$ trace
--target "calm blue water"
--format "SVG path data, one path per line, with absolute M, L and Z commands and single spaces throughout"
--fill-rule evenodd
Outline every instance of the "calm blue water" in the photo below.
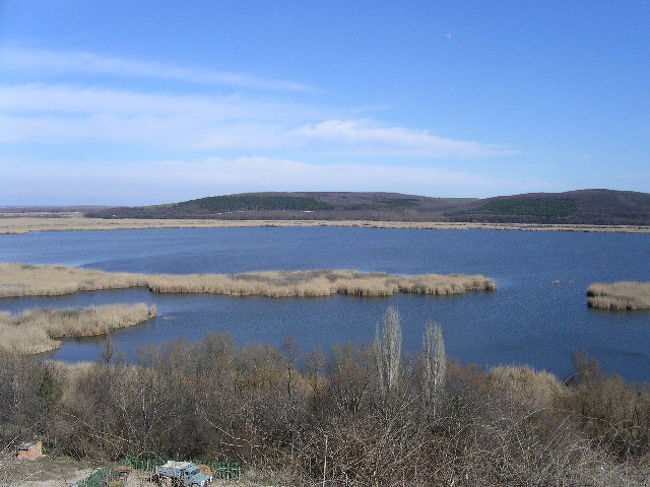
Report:
M 294 335 L 306 350 L 344 342 L 367 343 L 373 340 L 375 325 L 389 304 L 397 305 L 403 319 L 405 348 L 415 351 L 420 347 L 425 322 L 430 319 L 443 323 L 448 354 L 461 361 L 485 364 L 528 364 L 565 376 L 571 372 L 570 354 L 582 348 L 598 358 L 605 370 L 616 372 L 631 380 L 650 381 L 650 313 L 613 313 L 587 309 L 584 295 L 589 284 L 597 281 L 650 280 L 650 235 L 551 232 L 443 231 L 314 227 L 304 228 L 172 229 L 99 232 L 47 232 L 22 235 L 0 235 L 0 261 L 65 264 L 103 270 L 154 273 L 236 272 L 278 269 L 344 268 L 395 273 L 481 273 L 496 280 L 500 289 L 495 293 L 445 297 L 399 296 L 388 299 L 343 297 L 302 299 L 233 298 L 204 295 L 156 295 L 140 289 L 89 293 L 53 298 L 0 299 L 0 310 L 18 311 L 38 307 L 64 307 L 123 302 L 144 302 L 157 305 L 160 316 L 148 324 L 114 333 L 113 341 L 133 358 L 140 346 L 182 338 L 198 340 L 208 331 L 232 333 L 240 344 L 258 341 L 280 344 L 284 336 Z M 86 339 L 67 342 L 53 357 L 69 361 L 97 359 L 104 339 Z

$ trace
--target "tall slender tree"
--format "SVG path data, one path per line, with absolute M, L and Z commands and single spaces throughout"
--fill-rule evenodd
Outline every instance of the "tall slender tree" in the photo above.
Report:
M 437 323 L 429 321 L 426 325 L 423 343 L 423 363 L 422 382 L 423 396 L 425 400 L 435 413 L 440 404 L 444 388 L 446 369 L 446 357 L 444 340 L 441 325 Z
M 383 394 L 386 395 L 397 390 L 399 386 L 400 371 L 402 344 L 402 337 L 401 320 L 397 308 L 393 306 L 389 306 L 385 313 L 381 328 L 377 323 L 374 347 L 379 383 Z

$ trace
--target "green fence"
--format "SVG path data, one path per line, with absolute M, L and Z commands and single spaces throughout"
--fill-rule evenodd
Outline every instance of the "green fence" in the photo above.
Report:
M 75 484 L 76 487 L 103 487 L 116 478 L 116 474 L 114 466 L 108 466 L 110 467 L 101 468 L 94 471 L 90 476 L 83 480 Z
M 163 464 L 170 460 L 186 461 L 199 465 L 207 465 L 212 469 L 214 478 L 225 479 L 235 479 L 240 477 L 241 473 L 241 469 L 239 463 L 225 462 L 213 462 L 201 460 L 187 459 L 178 460 L 171 457 L 153 456 L 127 456 L 126 458 L 114 464 L 96 470 L 87 478 L 75 484 L 75 487 L 106 487 L 112 481 L 117 479 L 118 475 L 116 471 L 116 466 L 130 466 L 135 469 L 145 471 L 153 471 L 155 467 Z

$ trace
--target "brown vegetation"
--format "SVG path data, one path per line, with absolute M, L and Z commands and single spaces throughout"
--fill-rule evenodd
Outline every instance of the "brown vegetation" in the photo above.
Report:
M 81 291 L 120 289 L 146 286 L 146 282 L 136 274 L 122 273 L 113 273 L 61 266 L 39 265 L 12 263 L 0 264 L 0 297 L 43 296 L 51 296 L 71 294 Z
M 156 308 L 141 304 L 131 305 L 110 305 L 94 307 L 65 309 L 45 309 L 29 310 L 17 315 L 6 312 L 0 312 L 0 350 L 17 353 L 40 353 L 57 349 L 61 344 L 59 338 L 83 337 L 105 335 L 117 329 L 133 326 L 144 322 L 156 316 Z
M 248 220 L 228 219 L 137 219 L 133 218 L 117 219 L 106 219 L 88 218 L 77 215 L 58 217 L 30 217 L 0 216 L 0 234 L 22 234 L 40 231 L 114 230 L 150 229 L 157 228 L 223 228 L 246 227 L 310 227 L 319 226 L 408 229 L 445 230 L 470 230 L 475 229 L 509 231 L 553 231 L 611 233 L 650 233 L 650 226 L 642 225 L 543 224 L 523 223 L 499 223 L 416 221 L 388 221 L 381 219 L 373 220 L 363 219 L 359 220 L 345 219 L 340 220 L 270 219 L 252 219 Z
M 650 310 L 650 282 L 643 282 L 622 281 L 609 284 L 603 283 L 595 283 L 589 286 L 587 293 L 588 297 L 588 306 L 599 309 L 619 311 Z
M 390 392 L 382 383 L 379 353 L 397 359 L 398 351 L 387 347 L 362 348 L 351 345 L 336 346 L 327 359 L 320 351 L 301 356 L 294 341 L 286 340 L 283 349 L 257 343 L 238 350 L 229 336 L 208 334 L 202 343 L 175 342 L 142 350 L 137 364 L 114 363 L 106 353 L 104 361 L 82 367 L 40 362 L 22 357 L 0 354 L 0 442 L 19 436 L 42 436 L 50 452 L 85 458 L 119 459 L 125 455 L 153 454 L 218 461 L 239 461 L 246 469 L 284 473 L 284 485 L 371 486 L 579 486 L 621 485 L 642 487 L 650 470 L 650 389 L 602 372 L 595 361 L 583 355 L 575 356 L 576 376 L 566 385 L 549 374 L 525 368 L 499 368 L 489 371 L 448 361 L 435 405 L 431 404 L 425 387 L 426 343 L 422 355 L 409 356 L 402 353 Z
M 113 273 L 60 266 L 42 266 L 12 263 L 0 265 L 0 297 L 10 297 L 71 294 L 81 291 L 145 287 L 153 292 L 166 293 L 208 293 L 235 296 L 299 297 L 331 296 L 337 294 L 360 296 L 389 296 L 400 293 L 435 295 L 454 295 L 474 291 L 496 291 L 496 282 L 481 275 L 470 276 L 458 274 L 445 275 L 429 274 L 410 276 L 401 276 L 382 273 L 362 273 L 348 270 L 274 271 L 234 274 L 151 275 L 126 273 Z

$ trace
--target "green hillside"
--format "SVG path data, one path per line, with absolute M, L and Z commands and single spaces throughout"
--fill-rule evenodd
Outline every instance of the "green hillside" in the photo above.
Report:
M 482 199 L 466 198 L 435 198 L 395 193 L 339 192 L 250 193 L 207 197 L 174 203 L 152 206 L 109 208 L 102 208 L 88 211 L 86 216 L 102 218 L 175 218 L 262 219 L 367 220 L 409 221 L 466 221 L 470 222 L 602 224 L 650 225 L 650 194 L 646 193 L 606 190 L 602 188 L 558 193 L 534 193 Z

